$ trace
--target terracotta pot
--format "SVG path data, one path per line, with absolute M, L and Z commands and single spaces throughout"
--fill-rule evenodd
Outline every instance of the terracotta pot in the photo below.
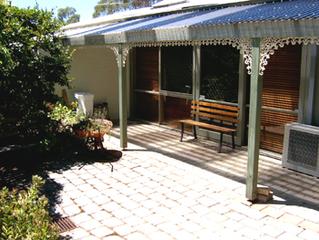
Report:
M 76 130 L 75 133 L 78 137 L 82 138 L 86 138 L 90 137 L 95 138 L 101 138 L 110 131 L 100 131 L 96 130 L 92 131 L 88 130 Z
M 83 138 L 89 138 L 87 137 L 96 138 L 102 138 L 105 134 L 109 133 L 109 132 L 113 125 L 111 121 L 103 119 L 94 119 L 93 121 L 98 124 L 103 125 L 103 128 L 100 130 L 91 130 L 85 129 L 79 130 L 75 130 L 75 133 L 78 137 Z

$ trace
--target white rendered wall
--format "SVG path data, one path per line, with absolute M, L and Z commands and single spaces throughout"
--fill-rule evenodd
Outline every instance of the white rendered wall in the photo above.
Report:
M 72 80 L 71 84 L 71 88 L 68 92 L 69 100 L 74 101 L 74 92 L 89 92 L 94 94 L 94 103 L 108 102 L 110 114 L 110 118 L 114 120 L 118 119 L 118 92 L 117 67 L 113 51 L 105 47 L 82 47 L 77 49 L 73 54 L 72 65 L 70 72 L 70 76 Z

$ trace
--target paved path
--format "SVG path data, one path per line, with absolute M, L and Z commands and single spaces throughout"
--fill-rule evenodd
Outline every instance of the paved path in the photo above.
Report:
M 62 185 L 63 189 L 60 193 L 62 202 L 56 207 L 57 211 L 64 216 L 68 216 L 79 227 L 63 234 L 76 239 L 111 239 L 115 240 L 124 239 L 134 239 L 138 240 L 149 239 L 159 240 L 172 239 L 244 239 L 305 239 L 314 240 L 319 239 L 319 212 L 312 204 L 308 205 L 304 202 L 288 200 L 275 194 L 274 201 L 268 204 L 252 204 L 244 199 L 245 185 L 240 181 L 169 156 L 134 144 L 129 144 L 128 151 L 123 152 L 123 156 L 120 161 L 114 163 L 114 172 L 111 173 L 109 164 L 97 163 L 86 165 L 81 168 L 77 166 L 59 173 L 49 173 L 50 178 Z M 114 148 L 119 145 L 119 140 L 111 136 L 107 142 L 108 148 Z M 309 178 L 312 185 L 319 182 L 316 178 Z M 242 151 L 237 152 L 239 158 Z M 221 155 L 226 159 L 228 155 Z M 299 175 L 301 180 L 303 175 Z

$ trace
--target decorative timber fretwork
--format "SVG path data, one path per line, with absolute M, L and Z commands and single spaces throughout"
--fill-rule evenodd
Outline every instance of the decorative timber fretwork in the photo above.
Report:
M 126 64 L 127 59 L 129 52 L 132 47 L 128 45 L 112 45 L 108 46 L 107 44 L 107 47 L 111 49 L 114 53 L 116 58 L 117 63 L 119 66 L 121 60 L 122 59 L 122 65 L 125 66 Z M 121 58 L 120 57 L 120 53 L 122 56 L 122 58 Z
M 276 50 L 290 44 L 294 45 L 299 44 L 307 45 L 312 44 L 319 45 L 319 37 L 304 37 L 284 38 L 274 38 L 270 37 L 272 38 L 263 38 L 261 42 L 260 64 L 260 73 L 258 74 L 262 75 L 265 70 L 271 55 L 273 55 L 274 54 Z
M 144 47 L 177 46 L 189 46 L 212 45 L 228 45 L 238 49 L 243 56 L 246 67 L 248 74 L 251 74 L 252 68 L 252 40 L 248 38 L 226 38 L 224 39 L 211 39 L 205 40 L 183 41 L 176 41 L 154 42 L 139 42 L 123 44 L 98 46 L 101 47 L 106 47 L 111 49 L 114 52 L 118 65 L 120 60 L 122 62 L 122 66 L 125 66 L 130 49 L 137 47 Z M 280 38 L 267 37 L 261 39 L 260 48 L 260 66 L 259 75 L 263 75 L 267 65 L 270 58 L 278 49 L 290 44 L 294 45 L 299 44 L 308 45 L 310 44 L 319 45 L 319 37 L 302 37 Z

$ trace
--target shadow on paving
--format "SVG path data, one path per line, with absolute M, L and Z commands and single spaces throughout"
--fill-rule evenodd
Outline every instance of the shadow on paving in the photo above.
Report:
M 240 158 L 241 163 L 235 159 L 239 160 L 241 154 L 246 156 L 246 151 L 241 150 L 234 152 L 231 148 L 227 147 L 223 148 L 223 154 L 228 154 L 229 158 L 233 158 L 235 160 L 227 160 L 224 155 L 221 155 L 216 152 L 218 144 L 212 141 L 192 140 L 187 140 L 182 143 L 172 143 L 170 139 L 179 139 L 179 131 L 165 129 L 161 131 L 156 130 L 157 126 L 145 124 L 134 123 L 129 125 L 128 131 L 130 143 L 140 146 L 150 151 L 158 152 L 167 156 L 187 163 L 241 183 L 245 184 L 246 180 L 245 176 L 247 159 Z M 319 180 L 297 172 L 281 168 L 279 161 L 278 163 L 265 164 L 272 165 L 270 169 L 264 170 L 262 165 L 264 163 L 260 163 L 260 175 L 259 179 L 260 183 L 269 186 L 276 196 L 283 200 L 273 200 L 268 204 L 280 204 L 300 206 L 312 209 L 319 211 L 319 195 L 313 188 L 315 184 L 319 184 Z M 114 137 L 119 137 L 119 131 L 113 131 Z M 303 189 L 309 189 L 309 193 L 305 193 Z M 224 166 L 220 168 L 216 166 Z M 192 149 L 186 149 L 190 147 Z M 273 166 L 276 168 L 272 169 Z
M 113 150 L 99 151 L 82 151 L 74 154 L 70 154 L 66 157 L 58 156 L 49 156 L 51 155 L 44 156 L 37 151 L 35 147 L 30 146 L 28 147 L 14 147 L 8 148 L 0 147 L 0 190 L 4 187 L 11 189 L 17 189 L 22 190 L 27 188 L 31 183 L 33 175 L 39 175 L 46 181 L 42 191 L 49 200 L 49 212 L 52 218 L 55 219 L 61 217 L 55 210 L 56 205 L 61 202 L 60 193 L 63 189 L 63 186 L 49 177 L 48 172 L 60 173 L 74 167 L 82 168 L 83 166 L 97 162 L 110 163 L 117 161 L 121 158 L 122 154 L 120 151 Z

